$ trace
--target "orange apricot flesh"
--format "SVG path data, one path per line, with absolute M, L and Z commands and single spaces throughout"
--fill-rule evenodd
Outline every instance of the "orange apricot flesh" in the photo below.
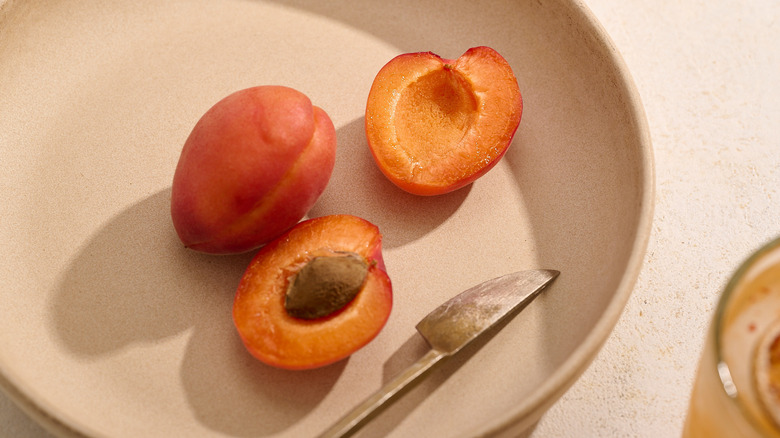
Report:
M 386 271 L 381 251 L 382 238 L 377 227 L 364 219 L 349 215 L 333 215 L 303 221 L 277 239 L 262 248 L 251 262 L 239 284 L 234 301 L 233 312 L 234 323 L 247 350 L 260 361 L 279 368 L 295 370 L 318 368 L 344 359 L 367 344 L 378 335 L 389 317 L 392 306 L 392 286 Z M 302 319 L 291 316 L 285 309 L 285 296 L 291 278 L 312 259 L 347 252 L 363 258 L 369 267 L 363 286 L 351 302 L 332 314 L 315 319 Z
M 492 48 L 475 46 L 455 60 L 445 59 L 431 52 L 409 53 L 395 57 L 379 71 L 370 90 L 366 108 L 365 127 L 368 143 L 377 165 L 387 178 L 403 190 L 420 195 L 437 195 L 453 191 L 469 184 L 488 172 L 502 158 L 512 141 L 521 119 L 523 104 L 517 81 L 508 62 Z

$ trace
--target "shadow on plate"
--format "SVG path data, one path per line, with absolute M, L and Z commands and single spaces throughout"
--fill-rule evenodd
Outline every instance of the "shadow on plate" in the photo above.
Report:
M 253 254 L 214 256 L 187 250 L 180 243 L 171 224 L 169 215 L 170 193 L 167 189 L 141 201 L 116 216 L 97 232 L 80 252 L 65 274 L 50 309 L 54 331 L 66 348 L 78 357 L 95 362 L 108 360 L 129 348 L 157 346 L 147 359 L 151 365 L 132 363 L 122 373 L 136 374 L 131 379 L 147 373 L 151 384 L 162 390 L 182 384 L 194 416 L 211 429 L 237 436 L 260 436 L 284 430 L 316 406 L 337 380 L 347 361 L 317 370 L 293 374 L 264 365 L 250 356 L 244 348 L 232 324 L 232 301 L 238 282 Z M 187 331 L 191 331 L 183 359 L 162 345 Z M 170 365 L 181 367 L 181 383 L 162 380 L 158 367 L 167 360 Z M 122 394 L 119 388 L 110 393 L 132 399 L 140 394 Z M 145 400 L 153 406 L 156 400 Z
M 67 350 L 84 359 L 96 362 L 107 360 L 129 348 L 160 345 L 159 352 L 169 351 L 162 345 L 189 331 L 189 336 L 181 368 L 181 381 L 194 416 L 204 425 L 214 430 L 236 436 L 262 436 L 283 431 L 311 411 L 328 393 L 341 374 L 348 360 L 318 370 L 291 372 L 267 366 L 254 359 L 246 352 L 232 324 L 232 302 L 236 287 L 254 252 L 219 257 L 184 249 L 170 222 L 170 188 L 137 202 L 111 219 L 90 238 L 65 272 L 49 309 L 54 332 Z M 386 180 L 376 167 L 366 145 L 362 118 L 338 129 L 339 149 L 336 169 L 328 189 L 310 212 L 310 216 L 344 213 L 354 214 L 382 224 L 385 245 L 390 247 L 403 245 L 427 233 L 455 212 L 468 193 L 468 189 L 437 198 L 422 198 L 405 193 Z M 148 373 L 154 380 L 155 370 L 141 366 L 124 371 L 130 373 Z M 182 360 L 173 355 L 155 358 L 155 363 Z M 157 381 L 162 388 L 173 383 L 167 381 Z
M 402 421 L 413 413 L 417 407 L 429 398 L 452 376 L 515 318 L 520 316 L 523 306 L 511 313 L 504 319 L 475 339 L 455 355 L 443 359 L 427 371 L 425 375 L 399 392 L 394 399 L 378 410 L 376 416 L 360 430 L 362 436 L 369 438 L 378 438 L 390 435 Z M 384 363 L 383 370 L 383 384 L 387 384 L 390 380 L 412 365 L 431 348 L 418 332 L 405 341 Z M 531 429 L 522 434 L 519 438 L 530 436 Z M 356 405 L 361 401 L 355 401 Z
M 374 161 L 367 143 L 364 127 L 364 118 L 360 117 L 337 130 L 337 157 L 333 173 L 326 190 L 309 212 L 308 216 L 313 217 L 335 214 L 352 214 L 363 218 L 379 226 L 383 237 L 383 248 L 399 247 L 418 239 L 433 230 L 457 211 L 470 192 L 469 186 L 448 194 L 431 197 L 423 197 L 407 193 L 394 185 L 381 173 Z
M 348 0 L 339 0 L 324 2 L 313 0 L 272 0 L 286 7 L 291 7 L 336 20 L 348 26 L 362 31 L 395 46 L 402 52 L 433 51 L 444 57 L 456 58 L 470 48 L 479 45 L 489 45 L 503 54 L 505 49 L 515 46 L 520 46 L 509 41 L 505 32 L 495 27 L 495 23 L 502 23 L 508 14 L 517 13 L 518 9 L 527 8 L 531 2 L 492 2 L 489 7 L 477 2 L 462 0 L 448 2 L 446 7 L 442 7 L 441 3 L 435 0 L 376 2 L 356 2 Z

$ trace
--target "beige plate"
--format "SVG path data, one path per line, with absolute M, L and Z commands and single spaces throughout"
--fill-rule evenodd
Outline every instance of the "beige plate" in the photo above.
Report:
M 563 272 L 554 285 L 495 336 L 442 367 L 365 429 L 363 436 L 461 436 L 523 429 L 533 424 L 589 364 L 616 323 L 640 270 L 651 224 L 654 184 L 651 145 L 640 99 L 618 53 L 583 3 L 571 0 L 473 2 L 392 1 L 133 1 L 129 2 L 0 0 L 0 278 L 0 385 L 27 411 L 49 429 L 61 434 L 116 437 L 307 436 L 321 430 L 426 351 L 413 326 L 422 316 L 457 292 L 489 278 L 520 269 L 547 268 Z M 352 213 L 378 224 L 385 237 L 385 259 L 394 283 L 394 309 L 386 328 L 370 345 L 338 364 L 314 371 L 288 372 L 267 367 L 246 354 L 231 323 L 232 293 L 251 256 L 214 257 L 188 252 L 176 240 L 169 216 L 170 184 L 180 148 L 194 123 L 207 108 L 232 91 L 259 84 L 284 84 L 302 91 L 330 114 L 337 128 L 339 149 L 333 180 L 309 215 Z M 385 180 L 371 161 L 363 131 L 364 104 L 374 75 L 392 57 L 403 52 L 432 51 L 451 59 L 477 44 L 491 46 L 510 60 L 524 95 L 525 113 L 512 147 L 499 165 L 471 186 L 446 196 L 425 198 L 404 194 Z

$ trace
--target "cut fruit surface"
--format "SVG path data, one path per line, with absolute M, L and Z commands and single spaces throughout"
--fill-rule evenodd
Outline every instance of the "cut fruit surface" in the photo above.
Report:
M 509 64 L 493 49 L 486 47 L 474 47 L 455 60 L 444 59 L 434 53 L 426 52 L 404 54 L 393 59 L 380 70 L 372 85 L 367 102 L 365 128 L 369 146 L 379 168 L 394 184 L 411 193 L 422 195 L 434 195 L 450 192 L 471 183 L 492 168 L 504 154 L 511 143 L 520 121 L 522 112 L 522 99 L 517 81 Z
M 234 323 L 247 350 L 258 359 L 270 365 L 287 369 L 309 369 L 324 366 L 347 357 L 365 345 L 378 335 L 388 319 L 392 306 L 392 289 L 381 254 L 381 235 L 376 226 L 360 218 L 348 215 L 333 215 L 308 220 L 300 223 L 282 236 L 261 249 L 251 262 L 240 282 L 234 301 L 233 312 Z M 345 254 L 351 257 L 359 257 L 368 269 L 359 291 L 347 304 L 326 316 L 310 319 L 295 317 L 288 312 L 285 303 L 290 284 L 298 273 L 314 259 L 332 257 L 344 258 Z

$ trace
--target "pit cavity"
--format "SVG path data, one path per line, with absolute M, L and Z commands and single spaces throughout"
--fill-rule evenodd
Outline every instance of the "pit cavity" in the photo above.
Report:
M 477 101 L 468 81 L 462 74 L 447 65 L 443 68 L 433 71 L 421 77 L 404 90 L 396 106 L 394 121 L 399 147 L 405 150 L 412 162 L 418 162 L 421 157 L 430 157 L 434 160 L 447 155 L 461 140 L 477 118 Z

